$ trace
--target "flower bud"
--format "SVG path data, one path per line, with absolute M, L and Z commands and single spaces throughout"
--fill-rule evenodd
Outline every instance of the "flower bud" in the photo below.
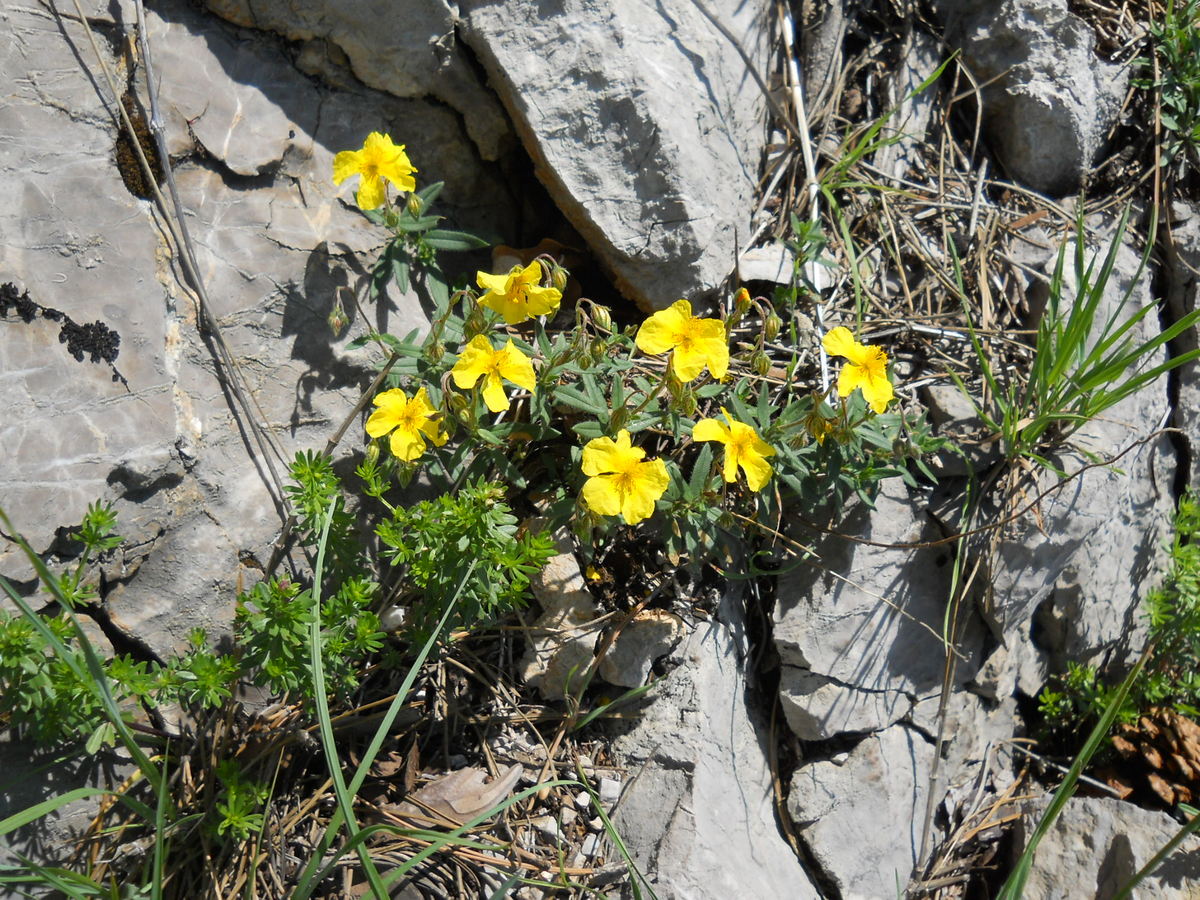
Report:
M 377 442 L 373 441 L 366 447 L 365 460 L 366 466 L 373 468 L 378 462 L 380 455 L 380 448 Z
M 677 402 L 677 408 L 681 415 L 688 417 L 694 416 L 697 410 L 698 404 L 694 392 L 689 388 L 684 387 Z
M 459 418 L 463 420 L 469 406 L 469 402 L 465 396 L 458 393 L 452 392 L 447 395 L 449 404 L 451 411 Z
M 736 292 L 734 299 L 735 309 L 739 316 L 745 314 L 748 310 L 751 304 L 751 298 L 748 290 L 743 287 Z
M 766 317 L 764 324 L 764 335 L 766 340 L 770 341 L 774 341 L 781 331 L 783 323 L 780 317 L 773 311 Z
M 565 291 L 567 283 L 569 279 L 569 272 L 564 268 L 556 264 L 551 267 L 551 280 L 552 284 L 560 293 Z
M 758 376 L 765 376 L 771 371 L 771 361 L 768 355 L 760 349 L 755 351 L 751 356 L 750 361 L 750 367 Z
M 613 411 L 609 420 L 609 433 L 615 433 L 620 429 L 628 422 L 630 416 L 629 409 L 622 407 Z
M 467 317 L 464 323 L 464 336 L 468 343 L 470 339 L 484 332 L 486 325 L 483 313 L 480 307 L 476 306 Z
M 445 353 L 445 347 L 439 342 L 435 342 L 426 349 L 426 355 L 430 362 L 436 363 L 441 360 Z
M 592 307 L 592 317 L 593 321 L 598 328 L 607 331 L 612 331 L 613 321 L 608 307 L 596 305 Z
M 407 210 L 413 218 L 419 218 L 423 211 L 423 203 L 420 197 L 414 193 L 410 193 L 406 201 Z
M 327 322 L 334 337 L 340 337 L 342 332 L 348 324 L 348 317 L 341 303 L 340 298 L 335 301 L 331 310 L 327 318 Z

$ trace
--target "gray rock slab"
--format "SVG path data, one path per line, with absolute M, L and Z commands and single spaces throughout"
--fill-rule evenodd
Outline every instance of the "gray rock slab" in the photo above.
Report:
M 1004 0 L 997 2 L 943 0 L 933 5 L 946 21 L 946 38 L 951 47 L 962 50 L 962 60 L 978 83 L 991 82 L 982 90 L 982 107 L 985 124 L 997 156 L 1013 178 L 1029 187 L 1058 197 L 1075 191 L 1084 173 L 1097 161 L 1107 135 L 1119 114 L 1128 84 L 1129 68 L 1104 62 L 1096 54 L 1093 27 L 1069 11 L 1067 0 Z
M 614 758 L 631 773 L 615 812 L 615 824 L 661 900 L 699 900 L 738 897 L 820 897 L 775 822 L 771 774 L 764 748 L 766 725 L 747 704 L 743 657 L 748 649 L 742 616 L 733 600 L 725 600 L 717 620 L 701 624 L 685 638 L 676 654 L 681 664 L 659 682 L 633 728 L 613 741 Z
M 1172 204 L 1169 218 L 1159 224 L 1160 234 L 1167 235 L 1163 243 L 1166 249 L 1163 273 L 1166 284 L 1166 297 L 1172 316 L 1179 317 L 1197 308 L 1197 294 L 1200 281 L 1200 205 L 1177 202 Z M 1193 362 L 1183 366 L 1178 382 L 1178 395 L 1173 413 L 1175 425 L 1183 430 L 1192 448 L 1188 483 L 1194 488 L 1200 484 L 1200 453 L 1195 451 L 1200 442 L 1200 366 Z M 1180 345 L 1188 349 L 1197 346 L 1197 336 L 1194 331 L 1180 336 Z
M 346 2 L 265 0 L 205 0 L 208 9 L 238 25 L 274 32 L 292 41 L 304 41 L 308 49 L 328 55 L 329 50 L 316 44 L 330 44 L 361 84 L 399 98 L 433 97 L 455 111 L 484 159 L 497 160 L 506 142 L 512 142 L 511 130 L 501 104 L 476 75 L 471 55 L 458 40 L 456 8 L 443 0 L 408 0 L 401 9 L 386 0 L 350 0 Z
M 196 625 L 217 636 L 228 627 L 237 588 L 252 586 L 255 575 L 240 559 L 265 555 L 282 521 L 268 490 L 263 458 L 249 449 L 199 324 L 195 300 L 184 290 L 156 210 L 127 191 L 114 160 L 115 129 L 104 99 L 106 89 L 81 26 L 49 17 L 38 7 L 13 7 L 5 20 L 21 38 L 0 48 L 6 102 L 0 110 L 3 131 L 0 242 L 6 249 L 4 279 L 81 324 L 99 320 L 121 335 L 117 382 L 110 366 L 73 359 L 59 341 L 59 326 L 43 318 L 27 324 L 11 313 L 0 322 L 0 382 L 7 404 L 0 426 L 0 501 L 38 552 L 46 552 L 94 499 L 114 501 L 129 545 L 106 564 L 111 619 L 167 657 Z M 163 2 L 146 13 L 157 66 L 155 82 L 182 199 L 215 316 L 257 408 L 282 448 L 274 464 L 281 472 L 297 450 L 320 447 L 352 407 L 372 373 L 372 354 L 345 345 L 370 326 L 404 334 L 427 323 L 416 297 L 393 294 L 362 317 L 349 302 L 350 328 L 336 339 L 325 322 L 338 291 L 359 291 L 386 235 L 353 208 L 352 187 L 331 184 L 332 158 L 337 151 L 358 147 L 368 131 L 385 129 L 407 144 L 423 179 L 447 182 L 440 211 L 503 234 L 515 231 L 516 213 L 509 188 L 497 171 L 485 167 L 459 113 L 434 99 L 385 95 L 350 76 L 340 89 L 302 73 L 278 36 L 237 28 L 184 2 Z M 0 574 L 26 583 L 33 572 L 13 546 L 0 546 Z M 123 65 L 101 39 L 104 56 L 120 75 Z M 147 86 L 140 66 L 133 83 L 144 101 Z
M 1179 831 L 1181 825 L 1164 812 L 1144 809 L 1113 798 L 1072 798 L 1039 844 L 1023 897 L 1033 900 L 1054 900 L 1065 897 L 1088 897 L 1109 900 Z M 1200 839 L 1192 835 L 1130 894 L 1136 900 L 1182 900 L 1196 897 L 1200 887 Z M 1049 797 L 1024 802 L 1014 833 L 1014 857 L 1023 850 L 1049 802 Z
M 951 559 L 949 546 L 924 549 L 890 548 L 858 543 L 833 535 L 817 541 L 818 563 L 779 578 L 773 637 L 782 662 L 781 699 L 789 725 L 803 740 L 823 740 L 840 733 L 876 731 L 903 718 L 917 699 L 940 691 L 944 659 L 941 629 L 950 592 Z M 841 533 L 883 544 L 923 542 L 944 536 L 898 480 L 886 481 L 873 510 L 859 505 L 837 527 Z M 967 660 L 959 666 L 959 679 L 970 677 L 983 630 L 973 618 L 960 647 Z
M 626 0 L 600 5 L 582 0 L 563 0 L 548 5 L 530 0 L 462 3 L 463 37 L 482 62 L 542 180 L 560 208 L 609 269 L 621 290 L 647 309 L 661 309 L 678 299 L 713 290 L 731 270 L 737 244 L 745 245 L 765 136 L 765 101 L 733 45 L 687 0 L 668 0 L 655 4 Z M 757 67 L 766 70 L 771 4 L 755 1 L 721 7 L 721 17 Z
M 802 765 L 793 775 L 787 809 L 799 831 L 799 836 L 826 877 L 834 882 L 842 896 L 873 900 L 901 896 L 917 861 L 925 811 L 928 778 L 934 749 L 924 737 L 905 726 L 897 725 L 867 737 L 846 754 Z

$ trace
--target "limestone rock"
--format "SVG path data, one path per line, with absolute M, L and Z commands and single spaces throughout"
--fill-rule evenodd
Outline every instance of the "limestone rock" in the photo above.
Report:
M 902 895 L 917 860 L 925 812 L 928 776 L 934 753 L 932 745 L 911 729 L 898 725 L 866 737 L 851 751 L 831 759 L 804 764 L 793 775 L 787 809 L 799 830 L 799 835 L 826 876 L 832 879 L 843 897 L 886 898 Z
M 623 628 L 602 660 L 598 668 L 599 677 L 612 684 L 635 689 L 646 683 L 655 660 L 669 653 L 685 630 L 683 624 L 676 615 L 661 610 L 645 610 Z
M 946 37 L 951 46 L 962 50 L 963 60 L 977 83 L 991 82 L 983 91 L 983 116 L 996 153 L 1012 178 L 1032 188 L 1058 197 L 1075 191 L 1084 173 L 1096 162 L 1104 141 L 1120 111 L 1128 83 L 1128 68 L 1107 63 L 1096 56 L 1092 27 L 1068 10 L 1067 0 L 1004 0 L 1000 2 L 941 0 L 933 5 L 946 21 Z
M 34 7 L 8 9 L 6 22 L 21 38 L 0 48 L 5 96 L 0 123 L 12 139 L 1 148 L 0 241 L 8 248 L 2 281 L 12 281 L 34 301 L 82 323 L 100 322 L 120 335 L 120 352 L 112 365 L 74 360 L 59 340 L 60 324 L 39 316 L 27 324 L 11 312 L 0 320 L 0 379 L 7 405 L 0 423 L 0 496 L 15 525 L 40 553 L 51 550 L 93 499 L 115 502 L 127 545 L 104 566 L 110 589 L 105 602 L 112 621 L 164 658 L 180 647 L 193 626 L 205 627 L 215 639 L 228 628 L 236 590 L 251 586 L 282 521 L 269 489 L 267 461 L 248 445 L 243 414 L 233 412 L 190 293 L 182 289 L 157 211 L 126 188 L 114 157 L 115 129 L 101 93 L 107 91 L 80 25 L 65 18 L 60 25 Z M 372 375 L 371 353 L 345 346 L 369 326 L 404 334 L 427 321 L 415 295 L 388 297 L 364 323 L 351 302 L 349 330 L 335 339 L 325 321 L 338 292 L 359 290 L 385 236 L 352 206 L 353 185 L 333 186 L 330 165 L 337 150 L 357 147 L 370 130 L 390 131 L 407 144 L 423 182 L 446 181 L 438 211 L 501 234 L 516 228 L 508 185 L 485 167 L 458 114 L 436 100 L 389 97 L 350 77 L 342 90 L 305 76 L 277 37 L 232 26 L 188 3 L 167 1 L 146 12 L 158 95 L 180 192 L 216 319 L 263 419 L 281 446 L 271 465 L 281 473 L 297 450 L 321 446 L 350 410 Z M 143 106 L 147 89 L 143 67 L 126 74 L 126 61 L 103 39 L 100 51 L 121 80 L 128 74 Z M 33 572 L 12 545 L 0 545 L 0 574 L 27 584 Z M 120 24 L 133 23 L 132 6 L 93 5 L 99 22 L 120 11 Z
M 366 86 L 399 98 L 432 97 L 456 111 L 483 158 L 496 161 L 511 133 L 501 105 L 476 76 L 470 55 L 459 42 L 455 9 L 444 0 L 410 0 L 401 9 L 386 0 L 274 2 L 259 0 L 206 0 L 207 8 L 236 24 L 277 33 L 292 41 L 304 41 L 308 55 L 334 56 L 350 68 L 355 78 Z
M 612 273 L 620 289 L 645 308 L 661 309 L 683 296 L 689 298 L 714 289 L 731 270 L 736 245 L 745 246 L 764 139 L 765 100 L 732 44 L 687 0 L 669 0 L 656 4 L 625 0 L 601 5 L 575 0 L 546 5 L 530 0 L 474 0 L 462 4 L 463 38 L 478 55 L 552 197 Z M 770 3 L 756 1 L 723 8 L 722 19 L 761 71 L 767 61 Z
M 742 897 L 814 898 L 820 896 L 776 826 L 770 768 L 764 752 L 765 725 L 747 705 L 743 658 L 747 648 L 744 622 L 735 597 L 722 601 L 718 619 L 701 625 L 685 638 L 677 654 L 681 664 L 659 681 L 629 731 L 612 741 L 615 760 L 637 774 L 628 781 L 614 814 L 616 826 L 657 895 L 664 900 Z
M 1178 832 L 1181 826 L 1167 814 L 1109 798 L 1075 798 L 1070 799 L 1052 828 L 1041 838 L 1023 896 L 1032 900 L 1045 900 L 1070 896 L 1110 898 Z M 1194 897 L 1200 877 L 1200 839 L 1192 835 L 1130 895 L 1138 900 L 1183 900 Z M 1050 801 L 1048 797 L 1025 802 L 1015 830 L 1014 854 L 1021 853 Z
M 804 740 L 823 740 L 843 732 L 861 732 L 882 729 L 904 717 L 916 699 L 940 691 L 944 654 L 940 637 L 945 607 L 950 594 L 951 548 L 896 549 L 858 544 L 832 535 L 816 543 L 821 565 L 801 568 L 779 579 L 774 634 L 782 665 L 781 698 L 789 726 Z M 896 479 L 885 483 L 872 511 L 860 505 L 838 527 L 841 532 L 883 544 L 928 541 L 942 536 Z M 960 679 L 974 671 L 969 660 L 978 647 L 981 633 L 978 621 L 966 629 L 960 649 L 969 659 L 959 667 Z

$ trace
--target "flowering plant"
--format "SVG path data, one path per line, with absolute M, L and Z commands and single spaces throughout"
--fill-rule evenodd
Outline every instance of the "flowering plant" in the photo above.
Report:
M 413 193 L 401 208 L 374 212 L 374 221 L 395 227 L 408 243 L 409 260 L 399 265 L 386 248 L 376 295 L 393 279 L 403 291 L 410 286 L 409 262 L 419 261 L 435 313 L 425 338 L 368 335 L 388 351 L 386 381 L 365 428 L 370 438 L 386 440 L 390 455 L 371 451 L 359 470 L 369 494 L 384 500 L 394 475 L 404 484 L 418 467 L 447 491 L 478 478 L 504 482 L 553 525 L 571 524 L 586 554 L 600 558 L 625 526 L 647 529 L 675 564 L 698 564 L 714 551 L 716 536 L 777 518 L 785 502 L 832 508 L 854 493 L 868 500 L 880 478 L 912 477 L 903 463 L 931 446 L 928 435 L 901 414 L 887 412 L 894 393 L 883 349 L 857 342 L 846 328 L 834 328 L 823 338 L 826 352 L 846 358 L 834 392 L 796 389 L 796 358 L 779 367 L 769 348 L 784 322 L 768 300 L 739 289 L 724 313 L 703 315 L 685 298 L 624 327 L 614 324 L 613 312 L 584 297 L 564 310 L 563 292 L 570 276 L 555 256 L 544 253 L 498 271 L 476 271 L 472 282 L 452 291 L 436 260 L 438 249 L 466 249 L 471 241 L 431 228 L 436 219 L 425 214 L 437 187 Z

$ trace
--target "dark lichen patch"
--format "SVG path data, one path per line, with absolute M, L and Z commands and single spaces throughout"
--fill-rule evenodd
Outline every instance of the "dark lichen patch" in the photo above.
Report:
M 133 142 L 136 138 L 153 172 L 157 184 L 161 184 L 164 178 L 162 163 L 145 117 L 133 94 L 126 90 L 120 100 L 135 130 L 132 138 L 125 127 L 121 127 L 115 145 L 116 162 L 124 184 L 131 194 L 141 199 L 152 199 L 154 191 L 146 178 Z
M 121 338 L 117 332 L 102 322 L 78 323 L 60 310 L 43 306 L 30 298 L 28 291 L 20 291 L 13 283 L 5 283 L 0 286 L 0 318 L 7 318 L 11 309 L 27 325 L 38 317 L 60 323 L 59 342 L 65 344 L 69 353 L 79 362 L 83 362 L 87 355 L 93 363 L 107 363 L 112 369 L 112 379 L 128 386 L 127 381 L 114 366 L 120 351 Z

